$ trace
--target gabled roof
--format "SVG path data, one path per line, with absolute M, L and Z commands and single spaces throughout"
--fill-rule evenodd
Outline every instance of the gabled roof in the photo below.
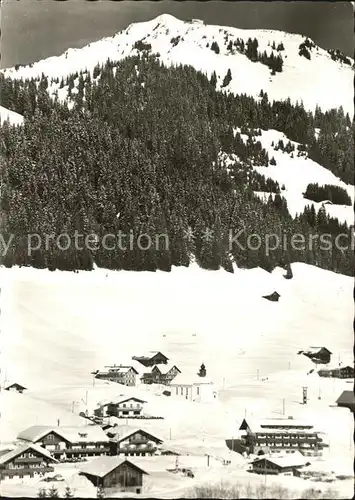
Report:
M 253 465 L 264 461 L 264 460 L 274 464 L 281 468 L 290 467 L 300 467 L 304 466 L 307 462 L 306 458 L 302 454 L 298 452 L 294 452 L 289 454 L 277 456 L 263 456 L 253 461 Z
M 27 390 L 27 388 L 23 386 L 22 385 L 15 382 L 16 383 L 13 383 L 9 385 L 5 388 L 5 390 L 9 390 L 10 388 L 15 387 L 19 389 L 26 390 Z
M 39 426 L 33 426 L 23 431 L 18 435 L 18 439 L 25 440 L 23 441 L 37 442 L 43 438 L 51 432 L 55 433 L 69 443 L 84 442 L 107 442 L 108 440 L 107 436 L 100 426 L 93 425 L 89 425 L 84 427 L 61 427 Z
M 321 346 L 310 346 L 308 350 L 304 352 L 309 352 L 313 354 L 316 354 L 322 351 L 324 352 L 325 351 L 329 353 L 330 354 L 332 354 L 333 353 L 326 348 L 327 347 Z
M 118 467 L 124 464 L 127 464 L 137 469 L 143 474 L 148 474 L 132 461 L 118 456 L 101 456 L 92 460 L 81 468 L 80 474 L 85 474 L 102 478 Z
M 112 428 L 112 430 L 115 434 L 117 438 L 118 442 L 120 442 L 126 439 L 136 433 L 139 432 L 148 436 L 154 440 L 159 442 L 162 443 L 163 441 L 159 438 L 155 436 L 141 428 L 127 425 L 117 425 Z
M 131 400 L 141 403 L 145 403 L 147 402 L 136 397 L 119 397 L 117 398 L 112 400 L 101 405 L 101 407 L 110 405 L 114 404 L 115 405 L 122 404 L 128 401 L 133 401 Z
M 168 360 L 167 356 L 166 356 L 160 351 L 145 351 L 147 352 L 143 352 L 142 354 L 137 356 L 133 356 L 132 359 L 151 359 L 155 356 L 159 354 Z
M 109 374 L 112 373 L 116 373 L 124 375 L 126 373 L 131 369 L 137 374 L 138 374 L 138 370 L 134 367 L 132 363 L 129 364 L 123 364 L 117 365 L 105 366 L 103 370 L 99 370 L 97 373 L 101 374 L 105 373 Z
M 346 390 L 342 392 L 342 393 L 336 401 L 337 404 L 340 404 L 355 405 L 355 397 L 353 391 L 348 391 Z
M 27 444 L 18 447 L 11 451 L 7 453 L 0 456 L 0 464 L 5 464 L 25 452 L 29 450 L 33 450 L 37 452 L 49 460 L 54 462 L 58 462 L 57 460 L 53 458 L 49 452 L 43 448 L 34 444 Z
M 155 365 L 153 366 L 151 371 L 153 371 L 154 368 L 159 370 L 162 375 L 166 375 L 171 370 L 174 368 L 176 368 L 180 374 L 181 372 L 181 371 L 175 364 L 169 363 L 167 364 L 159 365 Z

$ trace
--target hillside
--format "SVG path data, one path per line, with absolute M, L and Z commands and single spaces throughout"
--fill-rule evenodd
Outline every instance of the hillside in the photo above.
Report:
M 328 53 L 302 37 L 279 32 L 247 31 L 205 25 L 198 21 L 185 23 L 165 14 L 150 22 L 134 24 L 115 36 L 28 66 L 4 70 L 0 76 L 3 105 L 24 116 L 25 127 L 3 126 L 1 223 L 3 228 L 3 262 L 6 266 L 29 265 L 40 268 L 73 270 L 99 267 L 130 270 L 171 270 L 172 266 L 187 266 L 195 260 L 202 268 L 233 272 L 234 265 L 247 268 L 260 266 L 267 270 L 299 261 L 346 274 L 353 274 L 354 256 L 350 244 L 340 249 L 338 240 L 350 242 L 353 222 L 353 128 L 352 111 L 347 104 L 333 99 L 352 97 L 352 62 L 338 53 Z M 304 242 L 301 246 L 278 244 L 270 250 L 269 239 L 291 241 L 292 235 L 301 235 Z M 341 79 L 336 91 L 310 76 L 336 74 L 331 83 Z M 78 232 L 82 238 L 95 238 L 95 245 L 72 244 Z M 29 251 L 29 238 L 36 240 L 38 248 Z M 244 77 L 251 88 L 237 87 Z M 305 97 L 305 102 L 292 94 L 295 90 Z M 57 243 L 66 239 L 68 249 Z M 307 87 L 298 86 L 300 78 Z M 279 88 L 291 94 L 277 93 Z M 241 240 L 233 239 L 241 231 Z M 286 61 L 292 61 L 292 72 Z M 250 82 L 258 82 L 254 89 Z
M 217 76 L 217 88 L 221 90 L 227 70 L 231 69 L 232 79 L 224 90 L 237 94 L 244 93 L 256 98 L 262 90 L 269 95 L 270 100 L 285 100 L 289 97 L 293 103 L 302 101 L 306 109 L 312 111 L 318 106 L 324 111 L 341 106 L 352 118 L 354 109 L 353 98 L 353 65 L 354 61 L 339 54 L 333 54 L 317 46 L 304 36 L 277 31 L 259 30 L 244 30 L 228 27 L 205 25 L 201 21 L 183 22 L 170 15 L 164 14 L 148 22 L 135 23 L 113 37 L 92 43 L 81 49 L 69 49 L 61 56 L 48 58 L 25 67 L 9 68 L 3 71 L 5 76 L 15 79 L 36 78 L 44 74 L 50 79 L 66 77 L 77 71 L 86 70 L 92 71 L 97 64 L 103 64 L 109 59 L 116 62 L 133 55 L 137 55 L 140 46 L 146 45 L 152 53 L 159 53 L 159 60 L 166 66 L 187 64 L 210 76 L 214 70 Z M 58 84 L 53 83 L 49 88 L 50 93 L 58 91 L 59 97 L 66 97 L 65 91 L 61 91 Z M 279 57 L 279 68 L 276 63 L 274 75 L 272 69 L 275 61 Z M 248 46 L 248 40 L 257 40 L 256 44 Z M 266 52 L 266 60 L 261 61 L 261 55 Z M 325 75 L 333 75 L 327 79 Z

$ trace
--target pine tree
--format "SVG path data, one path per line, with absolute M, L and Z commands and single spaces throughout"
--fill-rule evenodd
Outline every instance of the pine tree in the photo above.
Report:
M 222 87 L 224 87 L 228 86 L 232 79 L 231 71 L 229 68 L 224 78 L 222 85 Z

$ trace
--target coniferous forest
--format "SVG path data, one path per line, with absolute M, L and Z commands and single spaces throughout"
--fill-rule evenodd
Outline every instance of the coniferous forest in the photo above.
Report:
M 289 101 L 271 103 L 265 93 L 257 100 L 245 95 L 236 96 L 216 91 L 216 74 L 209 79 L 189 66 L 165 68 L 154 56 L 146 54 L 143 47 L 141 55 L 96 67 L 92 75 L 83 71 L 57 82 L 68 91 L 68 102 L 62 103 L 48 95 L 49 81 L 44 76 L 36 81 L 17 81 L 0 77 L 2 105 L 25 116 L 23 127 L 14 127 L 4 124 L 1 128 L 1 227 L 4 241 L 14 235 L 14 242 L 2 259 L 5 266 L 22 265 L 61 270 L 93 269 L 94 265 L 110 269 L 169 271 L 172 266 L 188 266 L 193 258 L 203 268 L 232 270 L 232 263 L 248 268 L 258 266 L 270 271 L 277 265 L 288 267 L 292 261 L 300 261 L 349 275 L 353 274 L 354 258 L 352 249 L 323 248 L 316 234 L 329 233 L 331 243 L 341 232 L 350 238 L 352 228 L 327 215 L 323 207 L 317 213 L 312 205 L 294 219 L 289 213 L 279 185 L 252 171 L 252 166 L 274 164 L 258 140 L 258 129 L 277 129 L 291 140 L 302 143 L 308 155 L 347 183 L 353 183 L 353 123 L 341 108 L 324 113 L 319 109 L 313 114 Z M 84 235 L 129 234 L 168 235 L 170 245 L 141 250 L 106 250 L 99 245 L 94 249 L 71 247 L 64 251 L 51 242 L 28 255 L 26 235 L 36 233 L 41 236 L 65 233 L 73 236 L 76 231 Z M 276 234 L 289 240 L 298 232 L 308 238 L 315 236 L 312 245 L 297 249 L 284 245 L 268 252 L 263 244 L 258 249 L 246 248 L 245 239 L 250 234 L 259 234 L 263 243 L 266 234 Z M 238 232 L 242 227 L 244 231 L 237 244 L 230 245 L 230 228 Z M 251 129 L 250 139 L 245 143 L 235 128 Z M 253 193 L 254 189 L 271 193 L 266 204 Z M 220 152 L 238 157 L 226 168 Z M 213 230 L 211 239 L 202 237 L 206 228 Z

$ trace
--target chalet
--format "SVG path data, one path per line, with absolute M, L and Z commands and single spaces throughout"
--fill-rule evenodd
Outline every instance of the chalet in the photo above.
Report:
M 140 356 L 133 356 L 132 359 L 137 361 L 141 364 L 146 367 L 152 367 L 155 365 L 168 364 L 166 363 L 170 360 L 164 354 L 159 351 L 148 351 L 150 352 L 144 354 Z
M 355 407 L 355 399 L 354 392 L 345 390 L 342 393 L 336 402 L 338 407 L 344 407 L 350 409 L 350 411 L 354 413 Z
M 114 455 L 119 455 L 123 454 L 127 456 L 141 456 L 152 455 L 156 452 L 158 448 L 163 442 L 161 439 L 140 428 L 127 425 L 117 425 L 106 431 L 111 438 L 111 453 Z
M 310 347 L 309 349 L 304 351 L 302 350 L 298 352 L 298 354 L 302 354 L 310 359 L 316 364 L 326 364 L 330 363 L 332 352 L 330 351 L 325 347 Z
M 21 393 L 21 394 L 28 389 L 20 384 L 16 383 L 12 383 L 12 384 L 5 387 L 5 390 L 13 392 Z
M 54 458 L 64 461 L 68 459 L 79 458 L 84 458 L 105 455 L 110 453 L 109 439 L 100 426 L 89 426 L 82 427 L 60 427 L 38 426 L 33 426 L 21 432 L 18 436 L 19 440 L 36 444 L 49 451 Z
M 278 474 L 300 476 L 300 469 L 309 463 L 305 459 L 301 453 L 296 452 L 294 453 L 281 456 L 263 456 L 257 459 L 252 462 L 252 472 L 260 474 L 271 474 L 275 475 Z
M 326 445 L 323 441 L 318 432 L 313 429 L 313 425 L 307 422 L 289 418 L 269 418 L 257 420 L 243 419 L 239 429 L 239 437 L 233 441 L 235 451 L 243 452 L 244 451 L 257 454 L 259 453 L 278 452 L 281 450 L 299 451 L 303 454 L 307 454 L 311 455 L 318 454 Z M 230 448 L 230 443 L 226 443 Z
M 53 472 L 54 470 L 52 464 L 59 462 L 51 456 L 50 452 L 34 444 L 25 444 L 5 453 L 0 455 L 0 479 L 23 479 L 24 477 L 28 477 L 32 478 L 43 475 L 48 472 Z
M 354 366 L 346 365 L 345 366 L 341 366 L 319 370 L 317 374 L 321 377 L 328 377 L 345 379 L 349 379 L 354 378 Z
M 94 376 L 98 379 L 102 379 L 115 382 L 123 385 L 130 386 L 136 386 L 136 378 L 139 373 L 134 366 L 124 365 L 119 365 L 114 365 L 105 367 L 106 370 L 93 372 Z
M 90 480 L 94 486 L 106 488 L 119 487 L 120 491 L 127 492 L 132 492 L 138 494 L 143 492 L 144 490 L 143 478 L 147 473 L 133 462 L 129 460 L 115 456 L 108 457 L 100 457 L 91 461 L 82 468 L 79 474 Z
M 195 374 L 190 374 L 180 373 L 170 382 L 171 396 L 186 399 L 195 402 L 213 402 L 217 397 L 217 392 L 214 383 L 211 379 Z
M 115 416 L 119 418 L 123 418 L 136 417 L 141 416 L 143 405 L 147 402 L 135 397 L 122 397 L 120 398 L 104 404 L 94 411 L 95 415 L 100 417 Z
M 165 365 L 154 365 L 150 372 L 143 373 L 141 380 L 143 384 L 151 384 L 155 383 L 156 384 L 169 385 L 174 378 L 175 378 L 178 373 L 181 373 L 181 370 L 175 365 L 171 365 L 167 364 Z

